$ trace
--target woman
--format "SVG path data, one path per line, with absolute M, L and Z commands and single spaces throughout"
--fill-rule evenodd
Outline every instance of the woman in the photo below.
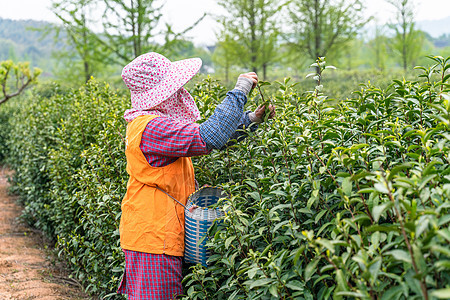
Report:
M 123 69 L 122 77 L 126 85 L 130 89 L 132 108 L 125 112 L 125 119 L 128 123 L 126 141 L 127 170 L 129 177 L 126 194 L 122 202 L 122 214 L 120 224 L 120 240 L 125 256 L 126 268 L 118 293 L 128 294 L 128 299 L 173 299 L 182 293 L 182 259 L 184 252 L 184 208 L 173 200 L 172 197 L 185 205 L 189 195 L 195 191 L 194 169 L 190 157 L 208 154 L 211 150 L 224 148 L 229 140 L 237 138 L 243 133 L 237 129 L 263 121 L 265 107 L 260 107 L 254 112 L 244 112 L 243 108 L 247 100 L 247 95 L 258 82 L 258 76 L 253 72 L 240 75 L 234 89 L 228 92 L 226 97 L 210 118 L 200 125 L 195 123 L 201 116 L 192 96 L 182 87 L 199 71 L 202 61 L 198 58 L 189 59 L 173 62 L 158 53 L 148 53 L 138 57 Z M 271 117 L 275 116 L 274 108 L 270 107 Z

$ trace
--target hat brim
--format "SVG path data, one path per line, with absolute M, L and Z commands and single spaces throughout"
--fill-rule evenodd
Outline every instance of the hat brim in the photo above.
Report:
M 199 58 L 191 58 L 172 62 L 172 66 L 170 70 L 165 77 L 158 86 L 149 90 L 140 92 L 136 91 L 131 91 L 131 95 L 132 101 L 134 96 L 141 97 L 150 98 L 152 103 L 151 107 L 147 107 L 144 109 L 150 109 L 158 105 L 170 97 L 194 77 L 199 71 L 202 65 L 202 60 Z

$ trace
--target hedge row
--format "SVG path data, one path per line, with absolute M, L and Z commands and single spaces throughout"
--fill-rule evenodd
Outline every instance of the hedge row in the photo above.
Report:
M 80 89 L 68 92 L 59 91 L 57 87 L 53 87 L 51 93 L 45 92 L 46 98 L 37 95 L 26 103 L 11 119 L 12 126 L 9 142 L 10 155 L 7 162 L 15 171 L 13 190 L 18 193 L 25 206 L 23 217 L 31 224 L 42 230 L 56 241 L 56 246 L 60 256 L 68 261 L 74 272 L 74 277 L 83 283 L 88 292 L 102 296 L 112 292 L 117 288 L 123 266 L 123 256 L 119 245 L 118 222 L 120 215 L 120 204 L 126 188 L 126 179 L 123 138 L 126 124 L 121 116 L 128 105 L 128 100 L 112 91 L 107 84 L 100 84 L 92 80 Z
M 222 185 L 232 196 L 223 204 L 228 209 L 222 225 L 211 228 L 209 244 L 214 253 L 207 268 L 198 265 L 185 268 L 185 299 L 315 299 L 340 298 L 396 299 L 449 298 L 450 289 L 449 210 L 450 203 L 449 130 L 450 114 L 448 60 L 434 56 L 431 68 L 423 68 L 417 81 L 395 80 L 384 90 L 365 84 L 351 99 L 329 101 L 318 86 L 313 92 L 298 92 L 290 81 L 272 84 L 275 94 L 264 95 L 266 87 L 253 91 L 250 108 L 268 99 L 277 106 L 277 118 L 264 124 L 244 141 L 227 149 L 193 159 L 199 184 Z M 56 89 L 47 97 L 37 95 L 9 120 L 12 127 L 8 139 L 8 162 L 15 170 L 14 187 L 25 205 L 24 218 L 55 238 L 59 254 L 69 262 L 76 278 L 84 283 L 88 291 L 102 297 L 113 298 L 123 270 L 123 258 L 119 243 L 118 228 L 121 202 L 126 186 L 124 147 L 125 122 L 121 116 L 129 104 L 128 98 L 93 80 L 78 90 L 62 93 Z M 227 90 L 208 77 L 190 90 L 206 119 Z M 326 64 L 318 61 L 319 78 Z
M 216 152 L 197 161 L 197 173 L 212 184 L 225 186 L 232 196 L 223 204 L 227 209 L 224 225 L 211 230 L 208 245 L 214 252 L 208 268 L 197 266 L 184 279 L 188 299 L 450 299 L 450 233 L 449 229 L 450 183 L 450 109 L 449 58 L 431 57 L 433 64 L 429 68 L 419 67 L 417 81 L 395 80 L 384 90 L 364 84 L 352 99 L 346 99 L 333 106 L 321 92 L 321 86 L 311 93 L 299 94 L 288 80 L 277 84 L 278 92 L 270 97 L 279 110 L 276 120 L 267 124 L 244 142 L 222 152 Z M 319 60 L 317 66 L 323 71 L 327 66 Z M 319 73 L 314 79 L 322 79 Z

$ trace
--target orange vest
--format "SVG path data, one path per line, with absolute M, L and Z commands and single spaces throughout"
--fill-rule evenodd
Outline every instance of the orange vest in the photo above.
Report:
M 126 194 L 122 201 L 122 213 L 119 227 L 121 247 L 128 250 L 157 254 L 165 254 L 175 256 L 184 256 L 184 207 L 177 203 L 163 192 L 154 187 L 157 186 L 185 205 L 189 195 L 195 191 L 194 169 L 190 158 L 184 157 L 178 158 L 175 162 L 163 167 L 152 167 L 147 161 L 140 148 L 142 134 L 149 121 L 158 116 L 150 115 L 138 117 L 127 125 L 126 144 L 127 173 L 130 175 Z

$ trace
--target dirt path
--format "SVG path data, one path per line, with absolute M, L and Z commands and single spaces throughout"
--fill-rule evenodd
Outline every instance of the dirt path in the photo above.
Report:
M 34 299 L 45 300 L 68 299 L 90 299 L 82 291 L 73 280 L 69 279 L 60 266 L 58 267 L 52 259 L 51 252 L 46 249 L 46 244 L 41 234 L 28 227 L 17 219 L 21 212 L 21 207 L 16 203 L 16 199 L 7 193 L 8 183 L 6 177 L 12 173 L 0 166 L 0 299 L 5 300 L 19 299 L 22 300 Z

